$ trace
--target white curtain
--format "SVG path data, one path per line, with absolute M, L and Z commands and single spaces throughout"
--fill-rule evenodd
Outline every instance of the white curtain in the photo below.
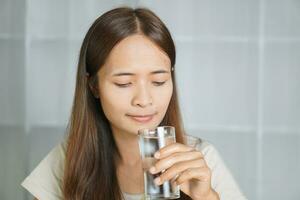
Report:
M 63 138 L 66 125 L 69 118 L 75 83 L 76 66 L 80 45 L 87 30 L 95 18 L 110 9 L 121 5 L 134 6 L 144 6 L 153 10 L 166 24 L 174 38 L 177 49 L 177 60 L 176 69 L 181 106 L 187 132 L 213 143 L 220 152 L 241 188 L 249 199 L 263 200 L 268 199 L 278 200 L 285 199 L 293 200 L 300 199 L 299 185 L 300 173 L 300 0 L 229 0 L 225 1 L 211 0 L 152 0 L 134 1 L 88 0 L 84 1 L 74 0 L 0 0 L 0 159 L 0 199 L 33 199 L 25 190 L 21 188 L 20 183 L 48 152 L 56 144 Z

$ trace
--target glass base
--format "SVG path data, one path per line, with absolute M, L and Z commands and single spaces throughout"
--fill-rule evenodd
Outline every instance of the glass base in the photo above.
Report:
M 154 194 L 150 195 L 145 195 L 145 198 L 143 199 L 148 200 L 155 200 L 170 199 L 176 199 L 180 198 L 180 194 L 176 194 L 172 195 L 169 197 L 165 197 L 162 195 L 157 195 Z

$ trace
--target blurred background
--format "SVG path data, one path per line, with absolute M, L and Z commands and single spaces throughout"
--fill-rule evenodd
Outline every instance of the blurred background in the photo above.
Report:
M 300 0 L 185 0 L 141 1 L 125 0 L 121 1 L 103 0 L 0 0 L 0 181 L 0 200 L 25 200 L 34 198 L 19 186 L 21 182 L 53 147 L 63 139 L 70 111 L 74 91 L 76 67 L 80 45 L 87 30 L 96 17 L 112 8 L 122 5 L 133 6 L 144 6 L 150 8 L 164 21 L 174 37 L 177 48 L 177 62 L 176 67 L 181 105 L 186 129 L 189 134 L 197 136 L 209 141 L 217 147 L 241 188 L 249 199 L 260 200 L 300 200 L 300 17 Z

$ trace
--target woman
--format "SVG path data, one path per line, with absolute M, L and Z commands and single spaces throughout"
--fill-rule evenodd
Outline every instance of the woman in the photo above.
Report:
M 163 23 L 154 13 L 147 9 L 133 9 L 124 7 L 114 9 L 102 15 L 95 21 L 86 34 L 81 48 L 78 66 L 75 95 L 66 142 L 55 147 L 22 184 L 28 190 L 37 198 L 42 200 L 53 199 L 79 200 L 84 199 L 141 199 L 143 191 L 143 175 L 137 137 L 138 130 L 144 128 L 152 128 L 162 125 L 175 126 L 177 143 L 169 145 L 159 151 L 156 155 L 159 160 L 149 172 L 157 173 L 164 169 L 168 169 L 155 181 L 158 185 L 178 174 L 176 182 L 181 188 L 181 199 L 199 199 L 204 200 L 227 199 L 245 199 L 219 155 L 212 145 L 203 141 L 199 148 L 195 149 L 185 145 L 183 129 L 178 104 L 175 81 L 175 46 L 169 31 Z

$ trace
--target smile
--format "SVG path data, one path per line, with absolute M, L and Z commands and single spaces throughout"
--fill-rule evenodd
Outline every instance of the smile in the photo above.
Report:
M 139 122 L 140 123 L 147 123 L 151 121 L 153 119 L 154 115 L 154 114 L 150 115 L 143 115 L 145 116 L 141 115 L 128 115 L 129 117 L 135 121 Z

